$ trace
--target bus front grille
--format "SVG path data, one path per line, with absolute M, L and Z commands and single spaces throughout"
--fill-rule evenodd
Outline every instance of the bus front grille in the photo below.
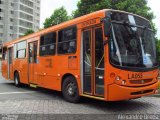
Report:
M 136 95 L 145 94 L 153 92 L 153 90 L 144 90 L 146 91 L 142 91 L 132 92 L 131 95 Z
M 152 81 L 152 79 L 146 79 L 142 80 L 130 80 L 130 83 L 133 84 L 144 84 L 148 83 Z

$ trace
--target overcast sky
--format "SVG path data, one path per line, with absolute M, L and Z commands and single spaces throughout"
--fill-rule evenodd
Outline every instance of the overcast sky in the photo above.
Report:
M 40 18 L 41 24 L 41 29 L 43 26 L 43 22 L 46 20 L 44 19 L 48 17 L 53 13 L 54 9 L 61 7 L 62 6 L 64 6 L 67 10 L 70 15 L 74 9 L 75 10 L 77 8 L 76 5 L 78 0 L 41 0 L 41 20 Z M 152 10 L 153 11 L 156 18 L 154 19 L 154 23 L 155 23 L 158 30 L 157 36 L 160 38 L 160 9 L 159 4 L 160 6 L 160 0 L 148 0 L 148 6 L 150 6 Z

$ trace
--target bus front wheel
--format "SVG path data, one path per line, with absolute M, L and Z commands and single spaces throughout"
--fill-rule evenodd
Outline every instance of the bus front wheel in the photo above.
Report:
M 20 87 L 20 81 L 19 74 L 16 72 L 14 76 L 14 83 L 16 87 Z
M 77 83 L 74 77 L 70 76 L 68 76 L 68 77 L 64 79 L 62 86 L 62 91 L 64 99 L 68 101 L 69 102 L 75 103 L 79 102 L 80 98 L 79 94 L 78 87 Z

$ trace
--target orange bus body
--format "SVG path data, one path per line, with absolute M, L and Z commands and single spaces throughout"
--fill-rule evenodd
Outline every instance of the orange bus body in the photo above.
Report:
M 84 92 L 84 88 L 83 84 L 84 84 L 82 72 L 83 72 L 82 68 L 83 66 L 82 55 L 83 47 L 82 49 L 83 35 L 84 31 L 90 31 L 91 35 L 91 45 L 94 39 L 95 39 L 94 35 L 97 28 L 104 29 L 104 24 L 100 21 L 105 17 L 107 9 L 98 11 L 69 21 L 40 31 L 3 44 L 3 48 L 6 48 L 6 55 L 7 53 L 6 59 L 4 58 L 2 62 L 2 73 L 3 77 L 9 80 L 14 80 L 15 73 L 19 73 L 20 83 L 31 85 L 30 84 L 49 89 L 60 91 L 62 91 L 62 83 L 64 79 L 68 76 L 73 76 L 76 80 L 78 87 L 79 95 L 106 101 L 115 101 L 131 99 L 137 98 L 148 95 L 155 94 L 158 88 L 158 82 L 157 78 L 158 74 L 158 69 L 153 70 L 145 72 L 135 72 L 127 70 L 118 69 L 111 65 L 108 58 L 109 54 L 109 48 L 107 44 L 104 48 L 104 81 L 102 89 L 104 90 L 103 94 L 96 93 L 95 81 L 92 81 L 93 79 L 95 80 L 96 73 L 93 70 L 92 74 L 95 74 L 91 78 L 91 83 L 89 83 L 91 86 L 91 93 Z M 75 53 L 67 54 L 58 54 L 57 45 L 58 47 L 58 31 L 71 26 L 76 26 L 77 30 L 77 34 L 76 51 Z M 40 53 L 40 42 L 41 36 L 45 35 L 54 31 L 56 35 L 56 40 L 55 47 L 56 45 L 55 55 L 51 55 L 41 56 Z M 25 51 L 20 51 L 16 51 L 16 53 L 21 55 L 25 52 L 27 54 L 22 58 L 14 58 L 14 46 L 18 43 L 26 40 L 26 47 Z M 32 58 L 34 54 L 28 52 L 33 46 L 37 46 L 36 55 L 37 53 L 37 59 L 35 63 L 29 63 L 29 54 L 33 54 L 30 57 Z M 133 76 L 140 73 L 143 77 L 139 78 L 134 77 Z M 95 54 L 94 48 L 91 47 L 90 53 Z M 134 78 L 132 82 L 127 78 L 130 76 Z M 11 65 L 8 61 L 10 55 L 12 60 Z M 103 40 L 108 39 L 103 33 Z M 120 80 L 115 82 L 117 75 Z M 122 80 L 125 80 L 125 85 L 122 85 Z M 100 75 L 98 79 L 103 79 Z M 90 61 L 96 61 L 92 56 L 93 59 Z M 9 56 L 9 50 L 11 51 Z M 97 63 L 94 62 L 93 65 Z

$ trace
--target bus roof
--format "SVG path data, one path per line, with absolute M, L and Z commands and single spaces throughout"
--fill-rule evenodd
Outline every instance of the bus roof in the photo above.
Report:
M 123 11 L 110 9 L 102 9 L 104 10 L 100 10 L 86 15 L 76 18 L 72 20 L 67 21 L 60 24 L 49 27 L 50 28 L 43 29 L 39 31 L 26 36 L 21 37 L 14 40 L 12 40 L 3 44 L 3 46 L 6 46 L 11 44 L 14 43 L 29 39 L 45 34 L 51 32 L 55 30 L 57 30 L 61 29 L 65 26 L 67 27 L 71 25 L 78 24 L 82 22 L 86 21 L 92 18 L 95 18 L 95 16 L 97 17 L 103 14 L 105 14 L 106 11 L 110 11 L 119 12 L 123 13 L 130 14 L 140 17 L 143 19 L 147 20 L 148 21 L 147 19 L 138 15 Z

